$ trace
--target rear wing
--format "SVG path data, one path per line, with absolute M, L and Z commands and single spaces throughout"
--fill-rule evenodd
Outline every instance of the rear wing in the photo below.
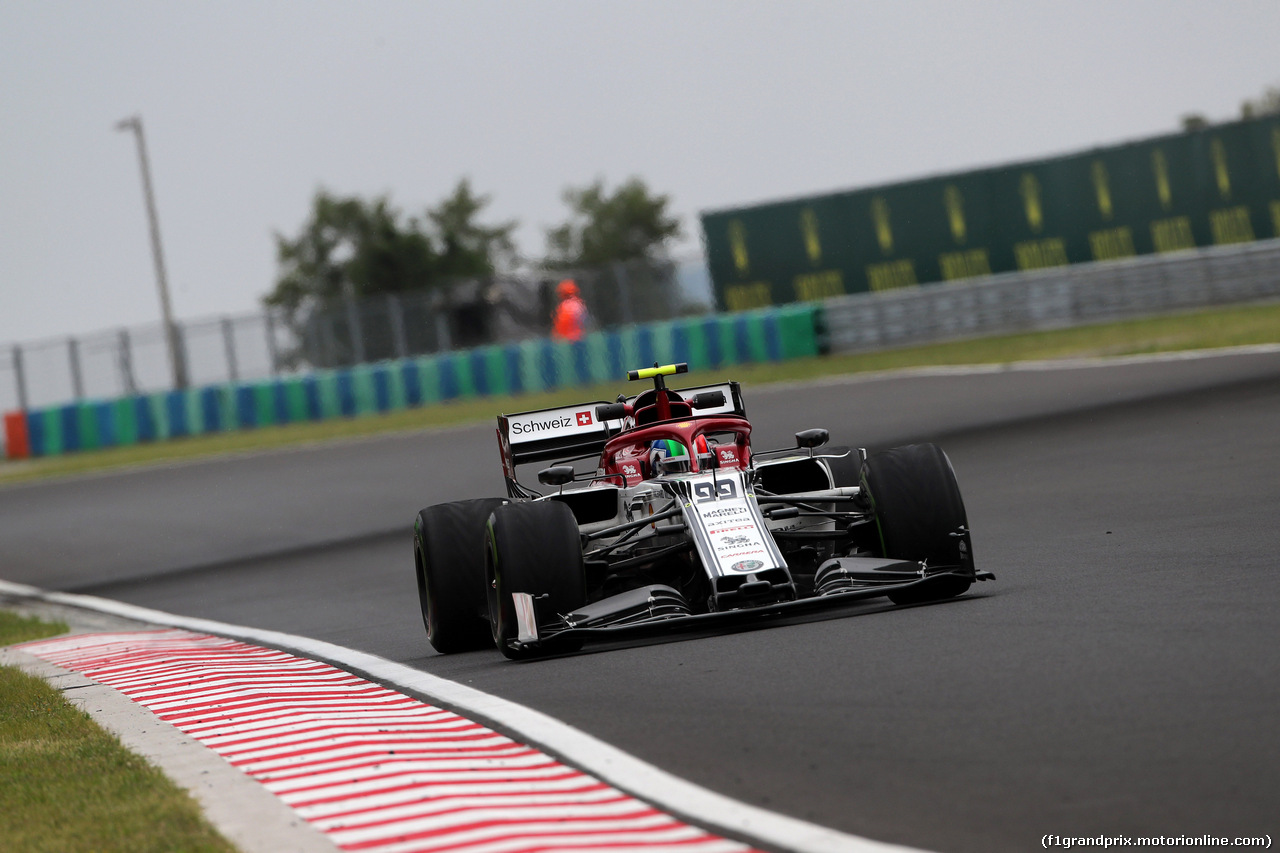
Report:
M 600 454 L 609 438 L 632 426 L 629 418 L 603 421 L 597 417 L 597 407 L 607 405 L 608 401 L 593 401 L 568 406 L 497 416 L 497 433 L 504 473 L 510 489 L 519 487 L 515 473 L 518 465 L 586 458 Z M 724 397 L 723 405 L 697 409 L 696 416 L 731 413 L 745 416 L 745 408 L 737 381 L 674 390 L 687 400 L 700 393 L 721 391 Z M 632 404 L 638 395 L 632 395 L 625 401 Z

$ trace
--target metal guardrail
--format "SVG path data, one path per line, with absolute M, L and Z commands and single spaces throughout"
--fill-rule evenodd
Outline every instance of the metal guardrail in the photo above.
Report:
M 1261 242 L 1020 273 L 1009 273 L 973 280 L 833 298 L 824 303 L 830 352 L 855 352 L 1020 331 L 1050 329 L 1193 308 L 1280 297 L 1280 239 Z

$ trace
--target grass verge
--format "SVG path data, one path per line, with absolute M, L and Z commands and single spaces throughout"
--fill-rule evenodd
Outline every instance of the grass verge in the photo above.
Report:
M 73 707 L 43 680 L 11 667 L 0 667 L 0 849 L 36 853 L 122 853 L 182 851 L 228 853 L 235 850 L 204 818 L 195 800 L 142 758 L 126 750 L 117 739 L 96 725 L 86 713 Z M 68 626 L 0 611 L 0 646 L 64 633 Z
M 748 386 L 774 382 L 794 382 L 826 376 L 943 365 L 998 364 L 1045 359 L 1118 356 L 1280 342 L 1280 303 L 1267 302 L 1038 332 L 973 339 L 867 353 L 828 356 L 773 364 L 743 365 L 702 372 L 690 377 L 691 381 L 709 383 L 733 378 Z M 542 408 L 592 399 L 612 399 L 626 384 L 621 380 L 607 385 L 520 396 L 475 399 L 369 417 L 264 428 L 18 462 L 0 461 L 0 484 L 147 464 L 173 462 L 215 455 L 489 420 L 497 413 Z

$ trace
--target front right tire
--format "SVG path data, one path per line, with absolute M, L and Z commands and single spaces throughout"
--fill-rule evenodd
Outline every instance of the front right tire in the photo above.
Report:
M 883 558 L 925 562 L 932 567 L 945 566 L 956 567 L 959 573 L 943 575 L 889 596 L 896 604 L 912 604 L 955 597 L 966 591 L 973 581 L 975 571 L 972 550 L 969 543 L 967 515 L 952 465 L 944 452 L 936 444 L 919 444 L 895 448 L 869 457 L 861 468 L 861 484 L 872 505 L 879 530 Z

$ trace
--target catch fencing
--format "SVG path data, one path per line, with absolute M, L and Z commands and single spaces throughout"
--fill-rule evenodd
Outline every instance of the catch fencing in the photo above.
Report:
M 979 280 L 833 298 L 824 302 L 828 346 L 831 352 L 853 352 L 929 343 L 944 340 L 1095 323 L 1178 310 L 1280 297 L 1280 239 L 1263 242 L 1136 258 L 1124 261 L 1076 265 L 1034 272 L 1008 273 Z
M 175 322 L 186 388 L 239 382 L 518 341 L 547 336 L 555 303 L 555 285 L 561 273 L 459 281 L 441 288 L 306 304 L 293 311 L 275 309 L 219 318 Z M 174 390 L 175 384 L 162 324 L 156 323 L 72 337 L 0 345 L 0 412 L 41 408 L 77 401 L 108 399 Z M 675 262 L 637 262 L 569 272 L 579 285 L 595 330 L 703 314 L 711 310 L 710 284 L 702 260 Z

